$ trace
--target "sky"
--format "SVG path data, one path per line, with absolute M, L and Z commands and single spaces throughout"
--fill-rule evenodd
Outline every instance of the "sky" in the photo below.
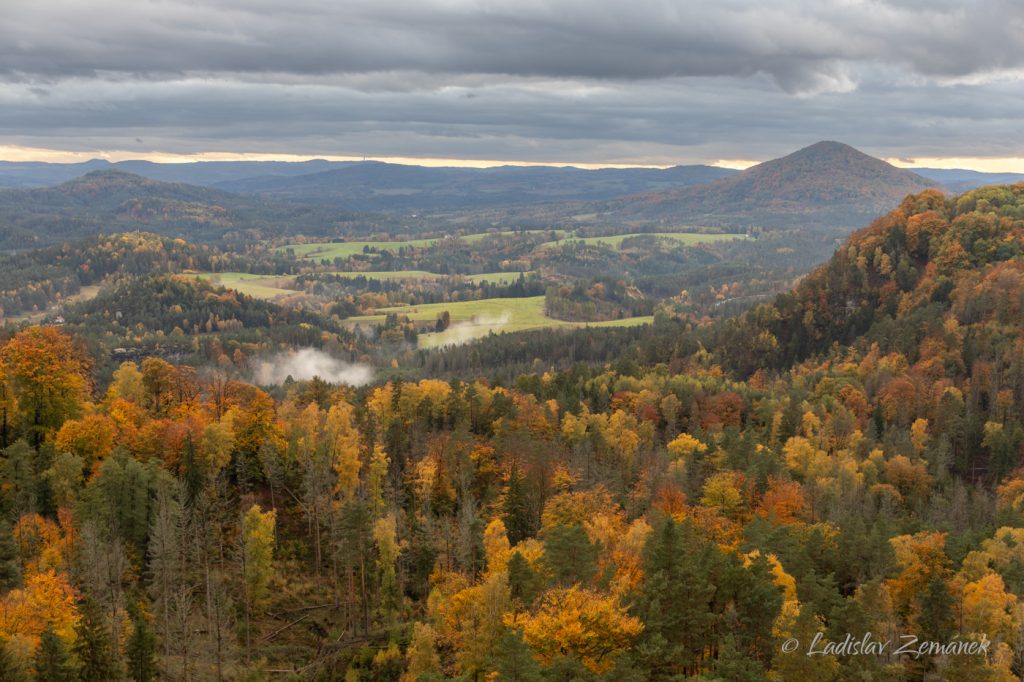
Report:
M 902 165 L 1024 171 L 1024 4 L 1013 0 L 445 0 L 0 0 L 0 159 L 70 161 L 98 158 L 169 161 L 229 158 L 372 158 L 434 164 L 552 163 L 590 166 L 708 163 L 741 168 L 828 138 Z

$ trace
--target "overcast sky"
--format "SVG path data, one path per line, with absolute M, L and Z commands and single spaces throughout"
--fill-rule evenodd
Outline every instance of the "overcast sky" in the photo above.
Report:
M 259 0 L 0 0 L 0 158 L 65 159 L 111 154 L 117 158 L 175 154 L 244 153 L 658 165 L 771 159 L 821 139 L 841 140 L 878 156 L 926 163 L 1024 170 L 1024 3 L 1012 0 Z

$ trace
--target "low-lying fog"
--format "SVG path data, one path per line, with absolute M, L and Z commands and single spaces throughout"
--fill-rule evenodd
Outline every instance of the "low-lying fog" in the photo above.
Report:
M 282 384 L 290 376 L 295 380 L 309 380 L 315 376 L 332 383 L 339 383 L 357 386 L 366 384 L 372 381 L 374 374 L 373 368 L 365 364 L 353 364 L 342 361 L 314 348 L 304 348 L 293 351 L 280 353 L 270 358 L 259 361 L 254 366 L 254 382 L 261 385 Z

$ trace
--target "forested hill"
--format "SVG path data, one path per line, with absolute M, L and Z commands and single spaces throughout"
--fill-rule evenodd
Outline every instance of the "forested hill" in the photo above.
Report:
M 783 157 L 759 164 L 737 174 L 698 186 L 641 194 L 594 205 L 594 209 L 608 219 L 680 222 L 722 225 L 756 225 L 776 227 L 802 227 L 842 233 L 865 224 L 898 203 L 908 195 L 939 184 L 905 169 L 900 169 L 842 143 L 822 141 Z
M 331 234 L 350 229 L 366 220 L 363 216 L 338 210 L 277 204 L 232 194 L 218 190 L 179 183 L 165 183 L 118 171 L 95 171 L 55 187 L 0 190 L 0 249 L 23 249 L 55 244 L 97 234 L 109 234 L 140 229 L 193 241 L 252 240 L 288 233 Z
M 218 187 L 242 194 L 253 194 L 266 197 L 344 206 L 352 209 L 389 212 L 402 211 L 445 211 L 522 206 L 560 201 L 605 199 L 645 191 L 652 191 L 701 184 L 734 174 L 734 170 L 703 165 L 676 166 L 669 168 L 608 168 L 591 170 L 569 167 L 434 168 L 367 161 L 321 172 L 289 177 L 274 175 L 248 178 L 222 183 Z
M 990 355 L 1014 350 L 1011 340 L 1022 336 L 1024 249 L 1024 184 L 982 188 L 951 199 L 932 189 L 906 199 L 899 207 L 852 236 L 826 264 L 811 272 L 793 291 L 716 328 L 713 345 L 725 364 L 746 376 L 758 368 L 784 368 L 815 353 L 823 353 L 834 345 L 879 343 L 883 350 L 903 352 L 910 363 L 942 376 L 973 369 L 974 362 L 983 357 L 1000 365 L 1011 360 Z M 991 344 L 998 338 L 1005 344 L 998 349 Z
M 114 296 L 82 305 L 82 322 L 7 331 L 0 348 L 0 671 L 56 670 L 65 679 L 289 679 L 441 682 L 489 679 L 578 682 L 712 680 L 1019 680 L 1024 622 L 1024 185 L 981 189 L 955 199 L 924 191 L 849 239 L 830 261 L 789 293 L 733 322 L 680 331 L 682 324 L 664 320 L 642 338 L 629 334 L 619 356 L 639 347 L 645 359 L 546 370 L 541 362 L 503 386 L 485 380 L 387 379 L 357 388 L 310 379 L 265 390 L 245 382 L 245 352 L 198 370 L 153 357 L 120 365 L 109 382 L 95 382 L 94 362 L 74 335 L 94 324 L 99 334 L 133 332 L 139 319 L 157 316 L 163 335 L 194 344 L 220 319 L 260 334 L 284 314 L 220 289 L 163 278 L 128 282 L 120 321 Z M 808 642 L 861 641 L 868 633 L 900 642 L 903 634 L 934 642 L 989 641 L 988 654 L 930 651 L 921 656 L 807 655 Z M 202 311 L 202 320 L 174 307 L 179 299 Z

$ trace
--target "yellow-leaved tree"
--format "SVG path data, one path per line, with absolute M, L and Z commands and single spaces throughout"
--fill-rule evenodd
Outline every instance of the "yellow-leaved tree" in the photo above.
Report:
M 253 504 L 245 514 L 242 521 L 242 556 L 247 606 L 253 612 L 260 612 L 265 605 L 269 594 L 269 584 L 273 576 L 273 555 L 276 521 L 276 510 L 263 512 L 258 505 Z
M 524 639 L 545 663 L 550 663 L 560 655 L 573 654 L 591 671 L 598 673 L 612 669 L 617 657 L 631 646 L 634 639 L 643 629 L 643 623 L 627 611 L 614 596 L 577 586 L 550 590 L 542 598 L 536 613 L 520 615 L 517 624 L 522 627 Z
M 359 433 L 355 426 L 352 406 L 346 400 L 338 400 L 328 411 L 325 426 L 325 435 L 330 448 L 332 465 L 337 476 L 334 492 L 341 494 L 343 498 L 349 499 L 355 494 L 359 481 L 359 474 L 361 466 Z

